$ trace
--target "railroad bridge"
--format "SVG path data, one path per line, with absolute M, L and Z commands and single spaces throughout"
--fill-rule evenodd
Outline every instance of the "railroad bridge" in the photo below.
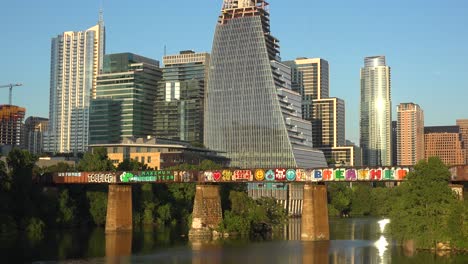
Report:
M 221 202 L 218 183 L 244 183 L 248 182 L 263 183 L 302 183 L 304 187 L 301 236 L 301 240 L 329 240 L 329 224 L 328 219 L 326 182 L 397 182 L 404 181 L 407 174 L 411 171 L 412 167 L 396 167 L 358 168 L 345 167 L 341 168 L 289 169 L 284 168 L 266 169 L 227 169 L 203 171 L 167 170 L 104 172 L 62 172 L 54 174 L 53 179 L 54 184 L 109 184 L 106 226 L 106 232 L 132 231 L 132 205 L 131 184 L 149 183 L 158 184 L 185 183 L 196 183 L 196 192 L 194 202 L 190 235 L 211 234 L 210 229 L 216 228 L 222 220 Z M 458 177 L 460 169 L 451 168 L 452 182 L 456 183 L 465 182 L 466 179 Z M 452 185 L 452 189 L 463 196 L 463 185 Z

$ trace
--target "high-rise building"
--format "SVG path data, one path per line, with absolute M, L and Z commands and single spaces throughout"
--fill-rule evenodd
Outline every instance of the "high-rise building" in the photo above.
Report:
M 364 66 L 361 70 L 361 91 L 360 114 L 360 145 L 362 149 L 363 161 L 363 165 L 368 166 L 392 166 L 392 155 L 391 151 L 392 145 L 392 133 L 391 124 L 392 120 L 391 113 L 391 80 L 390 67 L 386 65 L 385 56 L 374 56 L 364 58 Z
M 50 152 L 70 153 L 83 152 L 87 150 L 88 140 L 89 108 L 91 99 L 96 97 L 96 92 L 97 76 L 102 69 L 105 46 L 105 30 L 102 15 L 100 16 L 98 24 L 84 31 L 68 31 L 63 33 L 52 39 L 51 48 L 51 78 L 50 83 L 49 130 L 47 133 L 46 150 Z
M 397 130 L 398 126 L 397 125 L 397 121 L 392 121 L 392 146 L 391 150 L 392 154 L 392 166 L 397 166 L 398 160 L 398 155 L 397 134 Z
M 456 121 L 456 125 L 460 127 L 460 131 L 462 135 L 463 145 L 465 152 L 466 164 L 468 164 L 468 119 L 459 119 L 457 120 Z
M 26 109 L 24 108 L 12 105 L 0 105 L 0 145 L 8 145 L 14 147 L 20 147 L 21 144 L 23 121 L 25 115 Z
M 43 138 L 44 134 L 48 129 L 49 120 L 47 118 L 37 117 L 31 116 L 26 119 L 24 124 L 23 143 L 22 141 L 23 148 L 27 150 L 33 154 L 40 154 L 44 151 L 43 144 Z
M 438 156 L 445 164 L 450 166 L 457 165 L 464 165 L 466 160 L 465 153 L 463 146 L 462 135 L 459 126 L 434 126 L 430 127 L 424 127 L 425 157 L 426 161 L 430 157 Z
M 416 164 L 420 160 L 424 159 L 424 115 L 422 110 L 419 105 L 412 103 L 402 103 L 397 106 L 397 119 L 398 117 L 397 126 L 397 165 L 402 166 L 411 166 Z
M 305 120 L 312 120 L 313 110 L 313 100 L 317 100 L 329 98 L 329 62 L 321 58 L 308 58 L 302 57 L 292 61 L 287 61 L 284 63 L 292 68 L 292 76 L 293 90 L 296 90 L 301 93 L 303 102 L 302 103 L 302 115 Z
M 314 148 L 331 147 L 344 146 L 346 141 L 345 136 L 345 104 L 343 100 L 338 98 L 325 98 L 323 99 L 319 99 L 313 100 L 312 126 L 313 144 Z
M 192 142 L 203 143 L 204 105 L 205 86 L 206 86 L 210 57 L 209 53 L 196 53 L 193 51 L 182 51 L 177 55 L 164 56 L 163 61 L 165 67 L 163 69 L 163 79 L 159 82 L 155 106 L 155 132 L 157 137 Z
M 120 142 L 125 138 L 136 138 L 145 137 L 149 135 L 154 135 L 154 115 L 153 106 L 156 95 L 156 87 L 161 78 L 161 72 L 158 61 L 131 53 L 120 53 L 116 54 L 109 54 L 104 56 L 104 66 L 101 74 L 98 75 L 96 93 L 96 98 L 91 101 L 89 128 L 90 134 L 90 144 L 97 144 L 116 143 Z
M 247 1 L 225 0 L 215 31 L 206 96 L 204 142 L 208 148 L 224 152 L 231 160 L 231 166 L 246 168 L 302 167 L 308 168 L 326 165 L 323 153 L 312 149 L 310 122 L 303 120 L 301 116 L 301 95 L 287 87 L 287 66 L 279 62 L 279 41 L 271 35 L 268 4 L 265 0 L 253 0 Z

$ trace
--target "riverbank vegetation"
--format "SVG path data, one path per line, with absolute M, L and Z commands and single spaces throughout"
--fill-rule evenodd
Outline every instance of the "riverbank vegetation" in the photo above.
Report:
M 461 201 L 449 186 L 450 172 L 440 159 L 434 157 L 419 162 L 400 185 L 389 188 L 384 186 L 373 186 L 367 183 L 352 183 L 351 187 L 349 183 L 332 183 L 328 185 L 329 205 L 329 214 L 336 216 L 368 216 L 387 217 L 391 219 L 390 225 L 390 231 L 393 237 L 401 242 L 412 240 L 416 248 L 427 249 L 436 248 L 437 243 L 442 243 L 453 249 L 468 249 L 468 203 L 465 196 L 465 201 Z
M 35 166 L 37 157 L 24 150 L 14 149 L 6 158 L 6 162 L 0 161 L 0 234 L 14 234 L 18 232 L 25 232 L 32 238 L 41 239 L 45 229 L 66 229 L 99 226 L 105 226 L 107 207 L 107 185 L 103 184 L 87 185 L 59 185 L 51 187 L 34 180 L 40 177 L 49 177 L 55 172 L 78 171 L 129 171 L 150 170 L 145 165 L 133 160 L 126 160 L 115 167 L 108 158 L 105 149 L 98 149 L 91 153 L 86 153 L 75 167 L 65 163 L 61 163 L 45 168 L 39 168 Z M 195 193 L 195 183 L 155 184 L 144 183 L 132 185 L 133 221 L 135 227 L 150 226 L 177 226 L 187 231 L 190 223 Z M 225 220 L 220 228 L 225 232 L 252 233 L 261 226 L 276 227 L 286 219 L 286 214 L 282 208 L 277 206 L 273 199 L 263 199 L 254 201 L 246 195 L 246 184 L 221 184 L 221 197 Z M 200 165 L 182 164 L 167 170 L 200 170 L 221 169 L 220 165 L 208 160 L 203 160 Z

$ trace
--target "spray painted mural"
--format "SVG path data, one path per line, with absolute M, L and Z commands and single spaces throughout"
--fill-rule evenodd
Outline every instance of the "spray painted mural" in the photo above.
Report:
M 288 169 L 284 168 L 268 169 L 244 169 L 238 170 L 228 169 L 208 171 L 176 171 L 162 170 L 130 172 L 73 172 L 57 173 L 54 177 L 54 183 L 144 183 L 142 182 L 157 183 L 192 182 L 325 182 L 348 181 L 403 181 L 411 169 L 407 167 L 383 167 L 381 168 L 334 168 L 312 169 Z

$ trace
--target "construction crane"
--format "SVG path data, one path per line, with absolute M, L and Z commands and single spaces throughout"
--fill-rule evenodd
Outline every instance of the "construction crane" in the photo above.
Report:
M 8 86 L 9 90 L 9 105 L 12 105 L 12 88 L 17 86 L 21 86 L 24 84 L 18 83 L 15 84 L 1 85 L 0 84 L 0 88 L 7 88 Z

